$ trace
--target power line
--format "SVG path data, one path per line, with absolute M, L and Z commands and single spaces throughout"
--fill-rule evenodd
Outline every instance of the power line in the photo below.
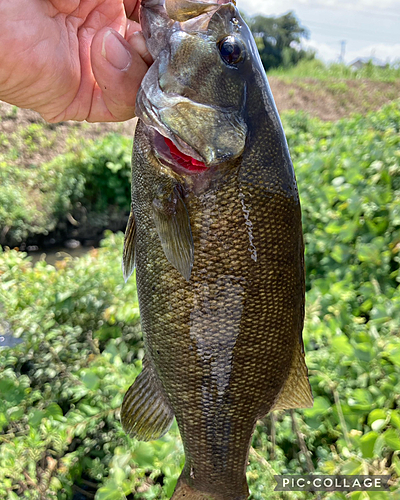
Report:
M 346 40 L 342 40 L 341 43 L 341 51 L 339 57 L 339 62 L 342 63 L 344 62 L 345 53 L 346 45 Z
M 346 9 L 353 13 L 370 15 L 375 16 L 385 17 L 389 19 L 391 19 L 394 17 L 400 17 L 400 12 L 388 11 L 390 12 L 383 12 L 379 10 L 373 11 L 361 9 L 362 10 L 354 9 Z M 335 10 L 337 10 L 337 7 L 334 7 L 326 6 L 326 9 Z
M 326 23 L 322 23 L 315 21 L 309 21 L 301 18 L 302 23 L 309 26 L 310 31 L 314 31 L 322 33 L 326 36 L 333 36 L 336 38 L 342 34 L 348 38 L 354 40 L 359 40 L 377 43 L 377 38 L 385 38 L 386 43 L 394 43 L 393 37 L 389 36 L 387 39 L 388 34 L 374 32 L 375 38 L 364 36 L 372 32 L 370 30 L 356 29 L 349 26 L 343 26 L 338 24 L 334 25 Z M 336 31 L 334 35 L 330 35 L 329 33 L 325 33 L 327 29 Z M 399 41 L 400 44 L 400 38 Z

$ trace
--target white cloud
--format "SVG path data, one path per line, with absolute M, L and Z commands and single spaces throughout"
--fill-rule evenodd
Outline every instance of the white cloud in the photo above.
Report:
M 289 10 L 299 11 L 303 8 L 322 9 L 333 9 L 337 11 L 341 10 L 362 11 L 372 11 L 377 9 L 377 4 L 376 0 L 354 0 L 350 2 L 347 0 L 263 0 L 247 0 L 242 2 L 238 0 L 237 4 L 239 8 L 243 10 L 250 15 L 255 14 L 273 15 L 280 14 Z M 400 0 L 379 0 L 379 11 L 383 11 L 388 10 L 400 13 Z
M 337 62 L 339 57 L 340 49 L 339 44 L 336 46 L 330 44 L 315 42 L 317 41 L 310 39 L 312 40 L 303 40 L 301 46 L 306 49 L 311 49 L 315 51 L 318 58 L 323 60 L 325 62 Z

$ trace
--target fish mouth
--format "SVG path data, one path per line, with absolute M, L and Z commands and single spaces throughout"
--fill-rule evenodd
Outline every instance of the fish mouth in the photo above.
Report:
M 153 128 L 153 145 L 156 156 L 162 164 L 173 169 L 177 174 L 196 175 L 209 170 L 205 163 L 190 155 L 185 153 L 180 149 L 191 150 L 190 146 L 185 143 L 181 139 L 173 140 L 169 137 L 163 135 Z
M 162 164 L 171 168 L 179 174 L 187 174 L 191 175 L 198 174 L 207 170 L 212 166 L 206 155 L 204 158 L 191 146 L 172 131 L 163 122 L 160 117 L 160 111 L 165 110 L 169 104 L 168 99 L 176 100 L 180 101 L 180 96 L 165 96 L 161 91 L 157 81 L 155 85 L 151 85 L 149 91 L 150 95 L 148 98 L 143 88 L 138 92 L 136 107 L 136 115 L 146 124 L 155 155 Z

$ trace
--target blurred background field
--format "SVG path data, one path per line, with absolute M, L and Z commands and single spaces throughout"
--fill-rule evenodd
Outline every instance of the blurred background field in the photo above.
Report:
M 125 285 L 121 271 L 122 239 L 130 204 L 130 159 L 134 121 L 121 124 L 46 123 L 33 113 L 0 103 L 0 242 L 5 250 L 0 251 L 0 499 L 127 500 L 169 499 L 184 461 L 177 425 L 161 440 L 143 444 L 126 437 L 118 421 L 122 397 L 140 370 L 143 348 L 134 276 Z M 387 500 L 400 498 L 400 275 L 400 70 L 369 65 L 354 71 L 343 65 L 326 66 L 316 59 L 306 59 L 293 66 L 269 71 L 271 87 L 281 114 L 297 176 L 302 204 L 306 248 L 307 306 L 304 340 L 315 403 L 312 409 L 274 413 L 258 423 L 253 439 L 248 474 L 252 500 L 318 498 L 315 493 L 274 493 L 274 474 L 322 473 L 327 474 L 390 474 L 390 492 L 350 493 L 320 493 L 320 499 Z M 74 246 L 80 257 L 68 256 Z M 54 258 L 60 247 L 64 253 Z

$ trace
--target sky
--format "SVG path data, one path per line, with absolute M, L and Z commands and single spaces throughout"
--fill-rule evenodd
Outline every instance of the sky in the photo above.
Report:
M 374 57 L 388 63 L 400 62 L 400 0 L 237 0 L 238 8 L 249 15 L 260 14 L 268 16 L 277 16 L 293 10 L 301 25 L 309 30 L 309 39 L 304 41 L 302 45 L 317 50 L 317 57 L 327 62 L 338 62 L 343 42 L 344 54 L 344 62 L 350 63 L 359 57 Z

